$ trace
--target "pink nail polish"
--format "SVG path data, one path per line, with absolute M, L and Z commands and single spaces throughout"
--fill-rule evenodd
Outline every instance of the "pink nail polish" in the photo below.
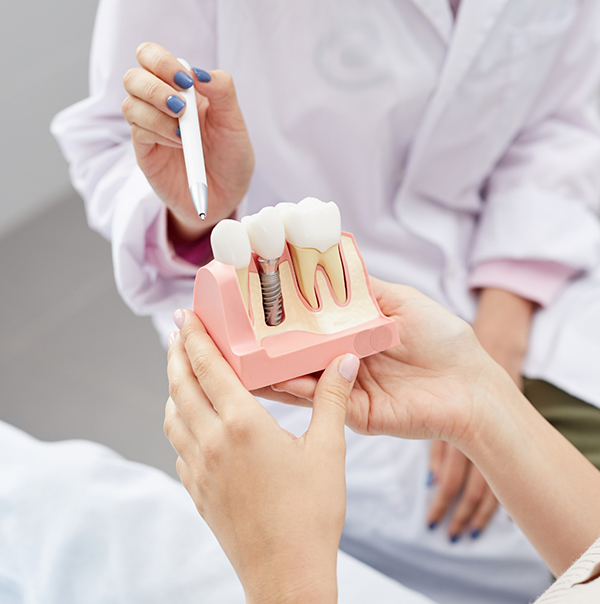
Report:
M 185 318 L 185 314 L 183 310 L 179 309 L 174 312 L 173 318 L 174 322 L 178 329 L 181 329 L 184 323 Z
M 352 383 L 356 377 L 360 364 L 360 360 L 355 355 L 351 354 L 346 354 L 338 367 L 338 372 L 347 382 Z
M 178 334 L 178 332 L 174 332 L 176 331 L 170 333 L 167 339 L 167 345 L 169 349 L 175 341 Z

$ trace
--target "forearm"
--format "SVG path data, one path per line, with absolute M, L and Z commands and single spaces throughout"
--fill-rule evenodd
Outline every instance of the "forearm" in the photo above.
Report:
M 547 563 L 554 573 L 561 574 L 600 534 L 600 473 L 565 439 L 545 421 L 542 417 L 514 387 L 505 373 L 495 366 L 488 373 L 490 377 L 486 384 L 479 385 L 480 402 L 485 411 L 480 425 L 470 427 L 461 447 L 479 468 L 503 505 Z
M 495 288 L 483 288 L 480 293 L 478 312 L 473 327 L 479 341 L 488 354 L 505 369 L 519 386 L 521 382 L 521 364 L 527 349 L 531 324 L 536 305 L 530 301 L 506 290 Z

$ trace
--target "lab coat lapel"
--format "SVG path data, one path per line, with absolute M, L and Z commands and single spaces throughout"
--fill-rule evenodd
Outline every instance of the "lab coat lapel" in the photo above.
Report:
M 404 183 L 406 184 L 426 145 L 435 128 L 436 123 L 457 87 L 478 55 L 488 36 L 504 8 L 510 0 L 462 0 L 452 36 L 451 42 L 436 92 L 431 101 L 419 128 L 405 173 Z M 424 7 L 429 4 L 428 0 L 411 0 Z
M 411 0 L 431 23 L 442 39 L 448 45 L 452 36 L 453 22 L 452 15 L 448 0 Z M 480 0 L 485 2 L 487 0 Z

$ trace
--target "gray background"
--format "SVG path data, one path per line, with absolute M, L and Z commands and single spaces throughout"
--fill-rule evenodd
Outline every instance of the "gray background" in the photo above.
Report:
M 154 465 L 174 474 L 174 453 L 162 432 L 163 413 L 167 392 L 164 351 L 149 320 L 134 316 L 119 298 L 114 285 L 109 244 L 86 226 L 82 203 L 69 184 L 67 166 L 49 130 L 50 120 L 59 110 L 87 96 L 88 57 L 97 0 L 63 0 L 40 2 L 3 3 L 0 25 L 0 47 L 3 56 L 12 57 L 3 70 L 0 115 L 1 190 L 0 209 L 0 418 L 44 440 L 83 438 L 105 443 L 129 458 Z

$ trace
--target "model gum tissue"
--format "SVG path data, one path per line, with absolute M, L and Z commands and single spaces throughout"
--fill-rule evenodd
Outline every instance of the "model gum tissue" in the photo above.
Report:
M 393 321 L 382 314 L 370 288 L 367 272 L 353 237 L 341 231 L 340 211 L 334 202 L 324 203 L 312 197 L 297 204 L 284 203 L 264 208 L 257 214 L 243 218 L 241 223 L 234 220 L 223 220 L 213 228 L 211 243 L 215 260 L 198 270 L 194 293 L 194 310 L 223 354 L 247 388 L 251 390 L 324 369 L 336 357 L 349 352 L 364 357 L 399 344 L 397 330 Z

